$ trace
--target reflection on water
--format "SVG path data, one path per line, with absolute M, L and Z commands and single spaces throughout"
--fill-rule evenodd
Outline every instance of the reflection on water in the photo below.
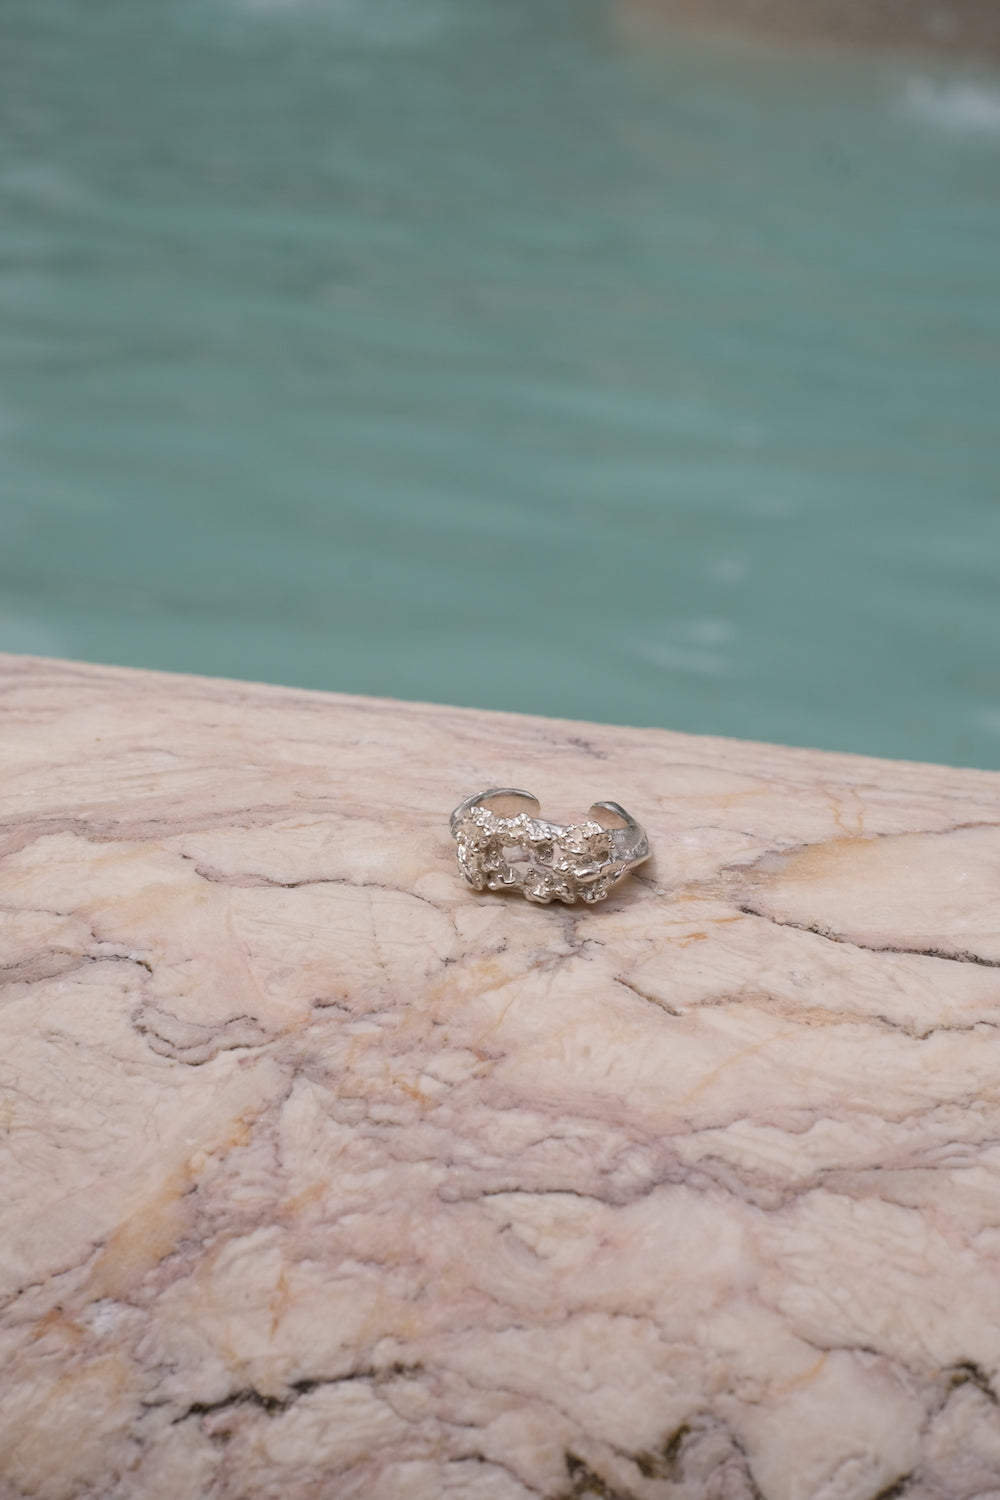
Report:
M 0 645 L 97 659 L 1000 766 L 997 425 L 1000 385 L 1000 146 L 996 81 L 910 65 L 785 54 L 682 36 L 639 44 L 599 0 L 175 0 L 170 6 L 7 0 L 0 31 Z

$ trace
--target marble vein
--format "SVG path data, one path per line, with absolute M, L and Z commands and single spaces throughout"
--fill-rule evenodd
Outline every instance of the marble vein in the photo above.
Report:
M 4 1130 L 0 1246 L 0 1500 L 441 1500 L 1000 1500 L 1000 776 L 774 747 L 0 657 L 0 1119 Z M 655 859 L 594 909 L 541 907 L 468 889 L 456 871 L 447 813 L 471 790 L 528 783 L 559 817 L 608 796 L 632 808 L 650 831 Z

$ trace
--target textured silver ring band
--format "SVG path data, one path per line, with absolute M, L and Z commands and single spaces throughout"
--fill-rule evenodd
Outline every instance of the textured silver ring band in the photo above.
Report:
M 570 905 L 579 899 L 592 904 L 603 899 L 620 879 L 649 856 L 650 848 L 644 829 L 619 804 L 610 801 L 596 802 L 590 809 L 588 821 L 575 825 L 563 825 L 539 818 L 540 804 L 532 794 L 519 789 L 491 788 L 465 799 L 451 814 L 451 831 L 456 841 L 459 870 L 475 890 L 519 890 L 530 901 L 547 904 L 556 899 Z

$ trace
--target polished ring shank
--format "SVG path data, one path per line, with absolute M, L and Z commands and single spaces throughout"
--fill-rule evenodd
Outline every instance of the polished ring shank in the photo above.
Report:
M 617 803 L 606 801 L 593 804 L 586 822 L 576 825 L 563 825 L 539 818 L 540 804 L 533 795 L 520 789 L 492 788 L 465 799 L 451 815 L 451 831 L 457 843 L 458 866 L 466 880 L 477 890 L 519 890 L 531 901 L 547 904 L 556 899 L 570 905 L 579 898 L 591 904 L 601 900 L 628 872 L 650 856 L 649 842 L 643 828 Z

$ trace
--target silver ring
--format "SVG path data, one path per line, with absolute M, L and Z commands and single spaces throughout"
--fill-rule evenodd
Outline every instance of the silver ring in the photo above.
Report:
M 465 799 L 450 816 L 451 831 L 456 841 L 459 870 L 474 890 L 519 890 L 529 900 L 546 905 L 556 899 L 570 905 L 579 898 L 591 904 L 604 899 L 619 880 L 650 856 L 649 840 L 639 823 L 617 803 L 602 800 L 591 807 L 588 821 L 575 825 L 562 825 L 539 818 L 540 804 L 534 796 L 520 789 L 492 788 Z

